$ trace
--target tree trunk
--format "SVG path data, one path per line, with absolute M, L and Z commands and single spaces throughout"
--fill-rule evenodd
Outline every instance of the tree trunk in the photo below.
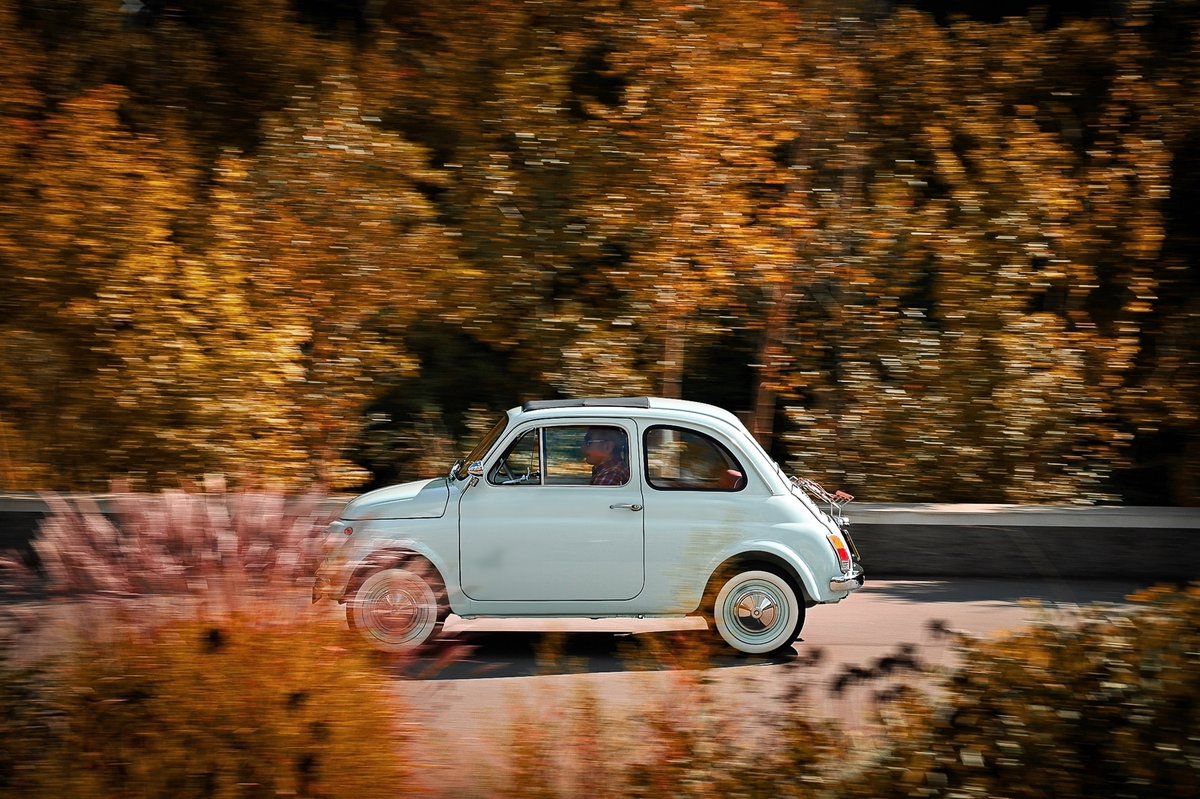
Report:
M 674 327 L 667 335 L 664 344 L 664 351 L 662 381 L 662 394 L 665 398 L 682 399 L 682 382 L 685 348 L 685 331 Z
M 785 287 L 773 289 L 767 310 L 766 323 L 758 358 L 756 387 L 751 432 L 768 453 L 773 443 L 777 393 L 775 388 L 778 384 L 786 356 L 784 342 L 791 325 L 793 316 L 794 294 L 792 283 L 795 272 Z

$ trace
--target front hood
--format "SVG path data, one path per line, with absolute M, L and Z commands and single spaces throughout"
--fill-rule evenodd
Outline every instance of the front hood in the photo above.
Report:
M 350 520 L 398 519 L 407 518 L 437 518 L 444 515 L 449 495 L 447 478 L 436 478 L 391 486 L 366 493 L 348 503 L 340 515 L 341 519 Z

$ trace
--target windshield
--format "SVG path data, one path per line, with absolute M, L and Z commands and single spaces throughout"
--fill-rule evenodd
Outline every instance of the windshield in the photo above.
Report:
M 467 468 L 470 464 L 483 458 L 507 428 L 509 421 L 509 417 L 506 413 L 478 443 L 466 458 L 452 473 L 453 478 L 460 480 L 464 479 L 468 476 Z

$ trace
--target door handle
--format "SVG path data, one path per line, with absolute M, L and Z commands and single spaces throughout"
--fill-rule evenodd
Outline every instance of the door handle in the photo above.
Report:
M 624 509 L 636 512 L 642 510 L 643 505 L 635 503 L 620 503 L 609 505 L 610 509 Z

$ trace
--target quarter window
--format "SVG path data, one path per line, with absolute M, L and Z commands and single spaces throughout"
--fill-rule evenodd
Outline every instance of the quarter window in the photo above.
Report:
M 645 435 L 646 468 L 647 480 L 653 488 L 661 490 L 714 491 L 738 491 L 745 485 L 745 471 L 727 448 L 712 437 L 696 431 L 677 427 L 657 426 L 649 429 Z
M 526 432 L 519 437 L 492 469 L 488 478 L 491 483 L 499 485 L 536 485 L 541 483 L 539 438 L 537 429 Z

